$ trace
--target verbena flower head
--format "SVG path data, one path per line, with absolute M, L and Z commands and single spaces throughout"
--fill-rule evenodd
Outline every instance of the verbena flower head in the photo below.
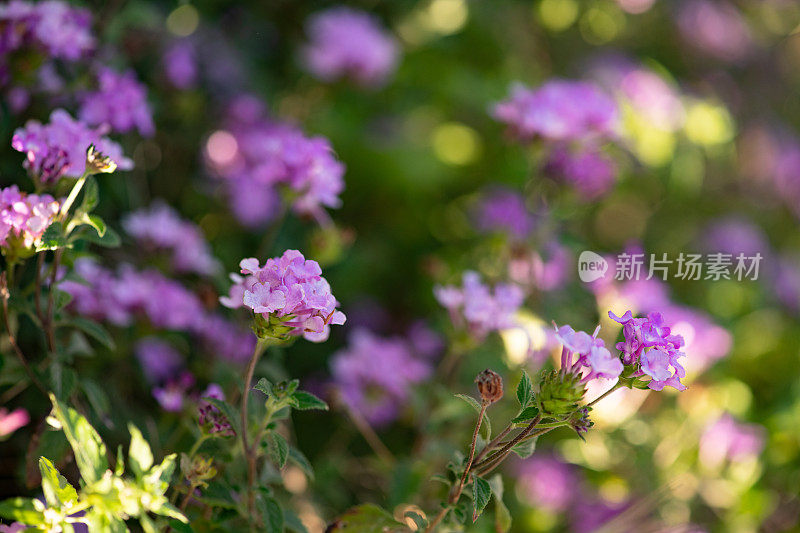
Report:
M 179 272 L 192 272 L 202 275 L 209 275 L 215 273 L 219 268 L 219 264 L 211 253 L 210 248 L 199 228 L 194 224 L 181 218 L 174 209 L 163 203 L 155 203 L 148 209 L 141 209 L 125 216 L 122 223 L 127 233 L 136 239 L 140 245 L 158 250 L 165 250 L 171 253 L 173 267 Z
M 81 121 L 73 119 L 65 110 L 57 109 L 50 114 L 50 123 L 44 124 L 34 120 L 28 121 L 24 127 L 16 130 L 12 139 L 12 148 L 27 155 L 24 165 L 32 176 L 44 185 L 53 185 L 61 176 L 80 177 L 86 169 L 87 150 L 91 144 L 102 154 L 111 158 L 121 170 L 130 170 L 133 166 L 132 161 L 125 157 L 120 146 L 103 135 L 108 131 L 103 128 L 91 128 Z
M 699 458 L 704 465 L 711 468 L 719 466 L 725 461 L 740 462 L 756 456 L 763 450 L 765 443 L 765 430 L 761 425 L 741 423 L 735 420 L 729 413 L 725 413 L 706 427 L 700 439 L 699 446 Z
M 79 112 L 80 119 L 91 125 L 109 125 L 115 132 L 124 133 L 137 129 L 142 136 L 152 136 L 155 131 L 151 110 L 147 101 L 147 91 L 145 86 L 138 81 L 132 70 L 121 74 L 109 68 L 104 67 L 99 69 L 97 76 L 98 89 L 84 95 Z
M 564 147 L 557 147 L 549 155 L 545 168 L 545 172 L 554 179 L 562 182 L 572 187 L 583 200 L 591 200 L 603 195 L 609 191 L 616 181 L 617 169 L 613 160 L 598 150 L 585 147 L 575 152 Z
M 514 316 L 524 300 L 524 294 L 521 288 L 515 285 L 502 283 L 495 286 L 493 290 L 481 282 L 480 276 L 476 272 L 468 271 L 463 274 L 463 286 L 459 287 L 451 285 L 434 287 L 434 294 L 438 302 L 448 310 L 455 326 L 464 328 L 475 337 L 479 339 L 484 337 L 490 332 L 515 326 Z
M 367 13 L 344 7 L 337 7 L 312 15 L 307 24 L 307 32 L 310 42 L 303 51 L 305 65 L 314 76 L 327 82 L 346 77 L 363 86 L 374 86 L 383 84 L 395 70 L 398 58 L 398 46 L 396 41 L 379 23 L 376 18 Z
M 686 388 L 679 380 L 685 376 L 685 371 L 677 359 L 686 355 L 680 350 L 684 345 L 684 338 L 679 335 L 672 335 L 670 328 L 665 325 L 663 317 L 660 313 L 649 313 L 646 318 L 634 318 L 630 310 L 621 317 L 616 316 L 613 312 L 609 312 L 609 317 L 623 325 L 624 342 L 617 343 L 617 348 L 622 354 L 622 361 L 625 365 L 634 367 L 634 376 L 648 375 L 651 379 L 648 383 L 648 388 L 660 391 L 667 385 L 681 391 Z
M 46 194 L 40 195 L 23 193 L 15 186 L 0 189 L 0 246 L 4 248 L 4 253 L 15 253 L 22 249 L 27 249 L 39 243 L 42 236 L 59 211 L 60 205 L 54 198 Z
M 513 134 L 523 141 L 542 139 L 548 141 L 569 141 L 600 137 L 614 137 L 617 128 L 618 116 L 616 105 L 613 100 L 592 83 L 561 80 L 552 80 L 534 90 L 521 85 L 513 86 L 509 99 L 499 103 L 494 107 L 493 114 L 496 119 L 508 126 Z
M 726 61 L 737 61 L 746 57 L 753 50 L 754 44 L 750 29 L 742 15 L 731 3 L 712 0 L 686 0 L 680 4 L 677 14 L 678 27 L 684 40 L 703 52 L 718 59 Z
M 206 147 L 206 159 L 213 173 L 225 181 L 234 213 L 242 223 L 255 226 L 271 220 L 279 210 L 282 199 L 291 205 L 296 213 L 326 221 L 325 208 L 335 208 L 341 205 L 339 197 L 344 188 L 344 165 L 337 160 L 329 142 L 321 137 L 308 137 L 292 126 L 273 122 L 266 117 L 260 103 L 244 97 L 237 100 L 231 108 L 229 131 L 220 131 L 210 137 Z
M 331 365 L 333 380 L 343 402 L 350 408 L 364 416 L 372 425 L 384 425 L 394 420 L 408 399 L 412 386 L 427 379 L 433 371 L 430 361 L 415 358 L 406 343 L 401 338 L 381 338 L 364 329 L 358 329 L 351 335 L 347 348 L 341 350 L 334 355 Z
M 571 327 L 566 325 L 557 329 L 556 337 L 562 345 L 561 364 L 562 373 L 582 374 L 581 382 L 585 383 L 592 379 L 598 378 L 617 379 L 623 371 L 623 365 L 619 358 L 611 354 L 604 344 L 603 340 L 598 338 L 599 325 L 592 336 L 582 331 L 576 331 Z
M 91 15 L 88 10 L 71 6 L 65 2 L 53 0 L 34 3 L 23 1 L 13 0 L 0 7 L 0 56 L 20 48 L 29 46 L 39 49 L 50 57 L 71 61 L 79 60 L 95 48 L 95 40 L 91 32 Z
M 201 395 L 201 399 L 198 408 L 198 423 L 206 434 L 215 435 L 223 437 L 234 436 L 235 431 L 227 417 L 215 406 L 209 402 L 204 400 L 204 398 L 213 398 L 219 400 L 226 400 L 224 394 L 220 386 L 212 383 L 207 388 Z
M 533 229 L 533 216 L 528 210 L 521 195 L 510 190 L 499 189 L 491 192 L 482 199 L 476 210 L 476 224 L 479 230 L 485 232 L 503 232 L 518 239 L 525 239 Z
M 256 258 L 243 259 L 240 263 L 241 272 L 245 277 L 237 279 L 228 297 L 220 299 L 222 304 L 232 308 L 246 306 L 264 320 L 255 325 L 259 336 L 281 337 L 303 335 L 308 341 L 321 342 L 327 339 L 331 324 L 342 325 L 345 321 L 345 314 L 336 309 L 338 304 L 316 261 L 308 260 L 297 250 L 287 250 L 282 256 L 270 259 L 262 266 Z

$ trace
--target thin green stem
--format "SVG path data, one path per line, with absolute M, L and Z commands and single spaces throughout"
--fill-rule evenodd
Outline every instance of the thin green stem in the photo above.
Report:
M 62 205 L 59 211 L 59 217 L 64 218 L 67 214 L 72 205 L 83 187 L 86 181 L 89 174 L 85 172 L 78 180 L 70 192 L 67 198 Z
M 597 403 L 601 400 L 620 388 L 621 386 L 619 382 L 617 382 L 614 386 L 586 405 L 590 407 Z
M 257 364 L 267 345 L 266 339 L 259 339 L 250 360 L 246 371 L 242 395 L 241 408 L 241 437 L 243 453 L 247 466 L 247 475 L 248 479 L 247 488 L 248 495 L 247 502 L 248 519 L 252 527 L 252 518 L 254 514 L 255 500 L 255 495 L 253 489 L 255 481 L 255 458 L 247 436 L 248 414 L 248 402 L 250 394 L 250 387 Z

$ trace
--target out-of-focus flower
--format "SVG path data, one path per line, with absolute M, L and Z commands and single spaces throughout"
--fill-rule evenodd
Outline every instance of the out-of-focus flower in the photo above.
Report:
M 14 50 L 27 46 L 32 46 L 40 49 L 50 57 L 71 61 L 79 60 L 95 48 L 95 40 L 91 32 L 91 13 L 86 9 L 73 7 L 66 2 L 51 0 L 36 3 L 17 0 L 13 0 L 0 7 L 0 57 Z
M 195 382 L 194 376 L 188 372 L 182 372 L 182 373 L 158 387 L 154 388 L 152 392 L 153 396 L 159 404 L 165 411 L 172 412 L 178 412 L 182 411 L 185 403 L 188 399 L 188 395 L 189 391 Z
M 334 354 L 331 366 L 332 376 L 336 389 L 347 406 L 365 417 L 371 424 L 384 425 L 395 419 L 408 398 L 411 386 L 427 379 L 432 371 L 430 363 L 414 357 L 407 344 L 398 338 L 381 338 L 363 329 L 358 329 L 351 334 L 347 348 L 341 350 Z
M 46 229 L 54 219 L 59 210 L 60 204 L 52 197 L 45 194 L 41 195 L 21 193 L 17 186 L 11 186 L 0 190 L 0 246 L 7 249 L 28 248 L 39 242 Z
M 148 209 L 140 209 L 125 216 L 122 221 L 124 229 L 143 246 L 171 251 L 173 267 L 179 272 L 192 272 L 204 275 L 209 275 L 218 271 L 219 266 L 199 228 L 194 224 L 181 218 L 174 209 L 163 203 L 155 203 Z
M 316 77 L 327 82 L 346 77 L 363 86 L 381 86 L 393 73 L 397 65 L 399 52 L 396 40 L 382 27 L 376 18 L 367 13 L 344 7 L 336 7 L 313 15 L 308 21 L 306 32 L 310 41 L 303 51 L 303 57 L 306 68 Z
M 201 427 L 207 434 L 218 435 L 223 437 L 234 436 L 235 432 L 230 422 L 225 415 L 223 415 L 219 409 L 212 404 L 201 399 L 199 403 L 198 411 L 199 417 L 198 422 Z M 219 400 L 226 400 L 224 394 L 220 386 L 212 383 L 207 388 L 201 395 L 201 398 L 213 398 Z
M 179 40 L 171 44 L 165 52 L 162 61 L 164 74 L 172 86 L 178 89 L 187 89 L 192 87 L 196 84 L 198 76 L 197 52 L 193 43 L 187 40 Z
M 592 336 L 582 331 L 576 331 L 567 324 L 557 329 L 556 337 L 562 345 L 561 366 L 562 373 L 582 374 L 581 382 L 585 383 L 596 378 L 617 379 L 623 370 L 623 365 L 619 358 L 611 354 L 604 344 L 603 340 L 598 338 L 599 325 Z
M 783 305 L 790 310 L 796 313 L 800 310 L 800 258 L 789 255 L 784 255 L 779 257 L 772 276 L 772 285 L 774 293 Z
M 178 375 L 183 365 L 183 357 L 168 343 L 158 339 L 150 337 L 140 340 L 134 349 L 135 354 L 139 362 L 148 381 L 152 384 L 156 384 L 168 381 Z
M 18 429 L 28 424 L 30 420 L 28 412 L 21 407 L 9 412 L 7 408 L 0 408 L 0 439 L 8 436 L 13 433 Z
M 280 338 L 289 335 L 302 335 L 313 342 L 321 342 L 327 339 L 331 324 L 340 325 L 345 323 L 345 314 L 335 309 L 339 303 L 332 294 L 329 283 L 321 276 L 322 272 L 316 261 L 308 260 L 297 250 L 286 250 L 282 256 L 268 259 L 262 267 L 256 258 L 243 259 L 240 263 L 241 273 L 246 276 L 234 284 L 229 297 L 221 300 L 224 305 L 233 308 L 246 306 L 263 319 L 263 323 L 256 325 L 256 329 L 263 329 L 262 333 L 267 336 Z M 242 300 L 237 299 L 241 292 Z
M 79 113 L 80 120 L 92 125 L 109 125 L 115 132 L 124 133 L 137 129 L 141 135 L 149 137 L 153 135 L 155 131 L 151 110 L 147 100 L 147 91 L 145 86 L 138 81 L 133 71 L 119 73 L 109 68 L 102 67 L 97 73 L 98 89 L 83 96 Z
M 558 147 L 551 152 L 545 166 L 545 172 L 554 179 L 565 183 L 570 186 L 585 200 L 594 199 L 608 192 L 612 187 L 616 179 L 617 169 L 614 161 L 600 151 L 595 149 L 582 148 L 576 152 L 563 147 Z
M 46 124 L 33 120 L 27 122 L 24 128 L 17 128 L 12 139 L 12 148 L 26 154 L 25 167 L 37 180 L 46 185 L 54 184 L 61 176 L 79 177 L 86 171 L 87 151 L 90 145 L 94 145 L 97 150 L 114 161 L 121 170 L 130 170 L 133 166 L 132 161 L 125 157 L 120 146 L 103 135 L 108 131 L 102 127 L 93 129 L 81 121 L 73 119 L 67 112 L 61 109 L 57 109 L 50 114 L 50 122 Z
M 670 328 L 665 325 L 663 316 L 659 313 L 649 313 L 646 318 L 633 318 L 631 311 L 627 311 L 622 317 L 617 317 L 614 313 L 609 311 L 609 317 L 623 325 L 623 333 L 625 341 L 617 344 L 617 349 L 622 352 L 622 360 L 625 365 L 636 365 L 634 376 L 648 375 L 652 378 L 648 383 L 648 388 L 659 391 L 665 386 L 670 386 L 681 391 L 686 388 L 679 380 L 685 376 L 685 371 L 677 359 L 686 355 L 680 351 L 684 344 L 684 339 L 679 335 L 672 335 Z
M 717 0 L 686 0 L 680 6 L 677 17 L 678 27 L 684 40 L 712 57 L 725 61 L 737 61 L 746 57 L 752 50 L 753 42 L 750 30 L 745 20 L 736 8 L 730 3 Z
M 579 480 L 573 467 L 550 455 L 537 453 L 531 457 L 517 463 L 518 485 L 522 496 L 531 506 L 540 507 L 552 512 L 561 512 L 567 509 L 575 499 L 580 497 L 578 486 Z
M 339 196 L 344 188 L 344 165 L 337 160 L 329 142 L 321 137 L 307 137 L 294 127 L 269 120 L 259 102 L 249 97 L 240 97 L 229 107 L 229 130 L 220 130 L 211 135 L 206 144 L 206 160 L 213 173 L 225 181 L 234 213 L 242 223 L 253 226 L 272 220 L 280 210 L 281 193 L 286 193 L 284 200 L 299 214 L 313 217 L 322 222 L 328 221 L 324 208 L 337 208 L 341 203 Z
M 431 329 L 425 320 L 416 320 L 409 328 L 407 332 L 407 337 L 415 355 L 430 359 L 441 353 L 445 345 L 444 340 L 441 335 Z
M 28 526 L 19 522 L 14 522 L 9 525 L 0 525 L 0 533 L 18 533 L 27 530 Z
M 701 461 L 706 467 L 713 468 L 718 466 L 727 460 L 735 462 L 756 456 L 763 450 L 765 443 L 765 431 L 762 426 L 754 424 L 747 424 L 738 422 L 728 413 L 726 413 L 706 427 L 700 439 L 699 448 L 699 456 Z
M 483 232 L 503 232 L 514 238 L 523 239 L 527 237 L 533 228 L 533 217 L 526 207 L 522 196 L 510 190 L 504 189 L 498 189 L 490 192 L 482 198 L 476 210 L 476 227 Z
M 495 105 L 493 112 L 495 118 L 508 126 L 513 134 L 523 141 L 531 141 L 539 138 L 550 141 L 567 141 L 614 137 L 618 127 L 618 114 L 616 105 L 613 100 L 592 83 L 561 80 L 551 80 L 534 90 L 521 85 L 515 85 L 508 100 Z
M 591 533 L 598 530 L 605 524 L 624 511 L 630 504 L 626 502 L 618 503 L 612 503 L 593 495 L 585 495 L 576 499 L 573 506 L 570 509 L 569 515 L 570 531 L 577 533 Z
M 733 216 L 714 221 L 706 230 L 703 239 L 706 249 L 710 252 L 719 252 L 729 254 L 735 257 L 739 254 L 743 254 L 748 257 L 752 257 L 759 253 L 765 258 L 769 255 L 770 247 L 764 234 L 761 229 L 745 219 Z
M 481 282 L 479 273 L 468 271 L 463 274 L 463 284 L 461 288 L 451 285 L 434 287 L 434 294 L 438 302 L 449 311 L 452 320 L 456 327 L 464 327 L 474 336 L 479 339 L 484 337 L 492 331 L 515 326 L 514 315 L 524 300 L 524 293 L 518 286 L 511 284 L 497 284 L 492 290 Z

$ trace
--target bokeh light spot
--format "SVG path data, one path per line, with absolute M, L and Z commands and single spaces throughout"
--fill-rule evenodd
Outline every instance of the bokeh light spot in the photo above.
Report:
M 732 118 L 726 109 L 720 105 L 716 105 L 706 102 L 699 102 L 689 106 L 685 126 L 686 134 L 690 141 L 700 145 L 709 146 L 728 142 L 734 137 L 734 126 Z
M 577 18 L 579 9 L 578 3 L 574 0 L 543 0 L 538 6 L 538 16 L 543 26 L 553 31 L 562 31 L 568 28 L 574 23 Z
M 173 34 L 180 37 L 185 37 L 191 35 L 197 28 L 199 24 L 199 15 L 196 8 L 189 4 L 184 4 L 173 10 L 168 16 L 166 20 L 167 29 Z
M 231 164 L 236 158 L 238 151 L 238 144 L 234 136 L 229 132 L 222 130 L 218 130 L 210 136 L 206 144 L 206 152 L 213 163 L 220 166 L 225 166 Z
M 432 144 L 435 155 L 444 163 L 457 166 L 469 164 L 476 160 L 480 152 L 480 139 L 474 130 L 462 124 L 456 123 L 445 123 L 435 128 L 432 137 Z

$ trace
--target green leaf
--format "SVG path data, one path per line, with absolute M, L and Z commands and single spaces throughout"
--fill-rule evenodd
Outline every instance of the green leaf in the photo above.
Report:
M 137 478 L 139 478 L 150 469 L 153 464 L 154 458 L 150 446 L 143 437 L 139 429 L 130 422 L 128 428 L 131 435 L 130 445 L 128 455 L 129 462 Z
M 535 418 L 539 415 L 539 410 L 537 406 L 529 406 L 524 409 L 513 419 L 512 418 L 512 423 L 520 423 L 525 422 L 531 420 Z
M 474 523 L 482 513 L 491 498 L 492 490 L 488 481 L 478 476 L 473 474 L 473 505 L 472 522 Z
M 302 410 L 328 410 L 329 406 L 322 400 L 316 396 L 306 391 L 296 391 L 291 395 L 289 404 L 295 409 Z
M 181 513 L 181 511 L 168 502 L 163 502 L 160 506 L 149 509 L 154 513 L 170 518 L 177 520 L 184 523 L 188 523 L 188 519 Z
M 90 379 L 84 378 L 80 384 L 91 406 L 97 414 L 99 416 L 104 419 L 108 417 L 110 410 L 110 402 L 107 394 L 97 383 Z
M 490 419 L 486 413 L 484 413 L 483 420 L 481 427 L 481 431 L 484 437 L 487 441 L 490 440 L 492 431 Z M 476 413 L 481 413 L 481 406 L 479 402 L 474 398 L 470 396 L 462 394 L 455 394 L 456 397 L 464 401 L 472 406 Z
M 307 529 L 300 519 L 295 513 L 287 509 L 283 509 L 284 518 L 284 522 L 287 529 L 296 533 L 308 533 Z
M 302 470 L 306 475 L 309 479 L 313 480 L 315 478 L 313 468 L 308 460 L 302 452 L 296 448 L 290 446 L 289 451 L 288 459 L 292 462 Z
M 64 230 L 63 224 L 59 221 L 56 221 L 46 228 L 40 240 L 40 244 L 36 246 L 36 251 L 53 250 L 64 247 L 68 244 Z
M 103 235 L 99 235 L 98 230 L 89 225 L 84 225 L 78 227 L 70 236 L 70 241 L 76 241 L 83 240 L 104 247 L 113 248 L 118 247 L 121 243 L 120 236 L 112 228 L 107 226 Z
M 269 443 L 269 450 L 270 456 L 273 461 L 281 469 L 285 466 L 289 452 L 289 447 L 287 442 L 284 437 L 275 431 L 270 431 L 268 435 Z
M 32 526 L 44 525 L 44 516 L 42 512 L 36 509 L 33 499 L 17 497 L 0 501 L 0 516 L 7 519 L 21 522 L 21 523 Z
M 503 480 L 501 474 L 495 474 L 489 481 L 494 496 L 495 508 L 495 524 L 494 531 L 497 533 L 506 533 L 510 530 L 512 523 L 512 518 L 510 513 L 503 501 Z
M 259 495 L 258 502 L 261 514 L 265 532 L 270 533 L 282 533 L 284 528 L 284 517 L 282 509 L 276 500 L 272 497 L 263 493 Z
M 86 216 L 86 224 L 91 226 L 96 230 L 99 237 L 104 237 L 106 233 L 107 229 L 107 225 L 102 218 L 96 215 L 90 214 Z
M 53 407 L 51 418 L 57 421 L 57 425 L 63 431 L 73 450 L 78 468 L 84 481 L 88 484 L 98 481 L 109 467 L 106 452 L 106 447 L 99 435 L 86 419 L 76 411 L 64 405 L 51 393 L 50 397 Z
M 188 523 L 184 523 L 177 520 L 172 520 L 168 523 L 170 528 L 177 533 L 195 533 L 192 527 Z
M 83 196 L 81 205 L 78 211 L 89 213 L 99 204 L 99 190 L 97 182 L 94 176 L 88 176 L 83 187 Z
M 240 419 L 234 407 L 222 400 L 210 397 L 207 397 L 202 399 L 215 406 L 228 420 L 237 435 L 241 435 L 241 428 Z
M 516 391 L 517 398 L 523 410 L 528 407 L 533 399 L 533 386 L 530 378 L 526 370 L 523 369 L 521 378 Z
M 42 486 L 45 498 L 49 506 L 57 508 L 68 508 L 74 505 L 78 499 L 78 495 L 75 488 L 60 474 L 51 461 L 44 457 L 40 457 L 39 462 L 39 467 L 42 478 Z
M 65 326 L 77 328 L 90 336 L 110 350 L 115 351 L 115 344 L 111 336 L 102 326 L 91 320 L 81 317 L 74 317 L 63 323 Z
M 260 378 L 256 385 L 255 384 L 254 389 L 262 392 L 268 397 L 273 394 L 273 386 L 271 382 L 265 378 Z
M 350 509 L 336 519 L 332 525 L 327 529 L 328 533 L 342 532 L 353 533 L 373 533 L 377 532 L 388 533 L 392 533 L 404 531 L 408 531 L 408 529 L 395 520 L 391 514 L 379 507 L 373 504 L 363 504 Z
M 512 448 L 512 452 L 524 459 L 531 456 L 534 452 L 536 447 L 536 442 L 539 437 L 535 437 L 522 441 Z
M 173 453 L 166 456 L 159 465 L 152 468 L 148 473 L 146 478 L 152 485 L 157 480 L 164 484 L 168 485 L 173 475 L 176 465 L 177 453 Z M 166 487 L 164 489 L 165 492 Z
M 54 306 L 57 311 L 61 310 L 72 301 L 73 298 L 71 294 L 54 288 Z

